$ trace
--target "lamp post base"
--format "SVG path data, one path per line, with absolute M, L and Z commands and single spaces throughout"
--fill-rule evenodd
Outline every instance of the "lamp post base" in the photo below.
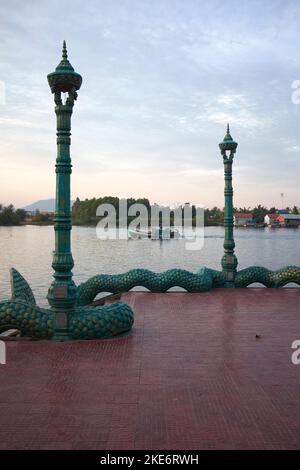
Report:
M 68 325 L 69 324 L 68 319 L 68 313 L 59 311 L 55 311 L 55 317 L 54 330 L 53 339 L 56 341 L 67 341 L 71 339 L 71 338 Z
M 52 339 L 55 341 L 60 342 L 70 341 L 72 339 L 69 334 L 67 330 L 66 332 L 60 331 L 56 331 L 54 334 Z
M 225 280 L 225 287 L 233 288 L 235 285 L 235 280 L 237 264 L 237 259 L 234 253 L 225 253 L 222 259 L 222 266 L 223 270 L 222 270 Z
M 235 283 L 232 281 L 226 281 L 224 285 L 225 288 L 235 288 Z

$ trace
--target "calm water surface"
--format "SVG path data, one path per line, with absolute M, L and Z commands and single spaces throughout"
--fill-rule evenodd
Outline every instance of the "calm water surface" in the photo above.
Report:
M 199 251 L 187 251 L 185 239 L 164 241 L 138 240 L 119 240 L 102 241 L 97 238 L 95 228 L 85 227 L 73 227 L 72 236 L 72 248 L 75 265 L 73 272 L 75 282 L 79 283 L 98 273 L 120 273 L 136 267 L 142 267 L 157 271 L 161 271 L 175 267 L 184 268 L 195 272 L 199 267 L 204 266 L 220 269 L 220 262 L 223 252 L 222 244 L 224 231 L 223 227 L 209 227 L 205 229 L 204 247 Z M 0 227 L 0 299 L 10 298 L 9 267 L 15 267 L 26 278 L 33 290 L 39 305 L 47 306 L 46 293 L 52 279 L 51 254 L 54 244 L 54 232 L 52 227 L 22 226 L 24 227 Z M 239 269 L 252 265 L 262 265 L 271 269 L 276 269 L 289 264 L 300 266 L 300 229 L 240 229 L 235 230 L 236 252 L 239 262 Z

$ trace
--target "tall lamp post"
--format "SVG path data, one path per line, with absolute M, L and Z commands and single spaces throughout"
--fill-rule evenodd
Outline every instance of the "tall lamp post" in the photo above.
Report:
M 237 265 L 238 263 L 237 258 L 234 252 L 235 245 L 233 231 L 233 198 L 232 175 L 232 167 L 234 155 L 238 144 L 232 138 L 230 134 L 229 124 L 227 124 L 227 131 L 223 140 L 219 145 L 224 165 L 225 188 L 224 191 L 225 201 L 224 220 L 225 234 L 223 248 L 224 246 L 224 254 L 222 258 L 222 262 L 223 274 L 224 274 L 227 287 L 234 287 L 234 283 Z
M 56 170 L 56 201 L 54 222 L 55 238 L 55 248 L 52 265 L 54 272 L 54 279 L 49 289 L 47 298 L 55 315 L 54 339 L 63 341 L 69 339 L 69 322 L 76 303 L 76 287 L 72 277 L 72 269 L 74 265 L 71 249 L 71 231 L 72 227 L 71 218 L 70 185 L 70 177 L 72 170 L 70 152 L 71 118 L 74 102 L 77 98 L 77 92 L 80 88 L 83 78 L 75 71 L 68 59 L 65 40 L 64 40 L 61 61 L 54 71 L 47 76 L 48 81 L 51 91 L 54 95 L 55 109 L 57 120 L 57 147 Z M 66 99 L 62 101 L 62 93 L 66 93 Z

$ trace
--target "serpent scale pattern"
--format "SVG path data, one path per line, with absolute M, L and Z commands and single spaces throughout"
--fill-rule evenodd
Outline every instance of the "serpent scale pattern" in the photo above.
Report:
M 0 329 L 16 328 L 21 331 L 22 336 L 28 336 L 37 339 L 41 339 L 52 338 L 54 331 L 54 315 L 51 309 L 40 308 L 36 304 L 31 288 L 18 271 L 11 269 L 10 273 L 11 277 L 12 297 L 10 300 L 0 302 Z M 125 332 L 131 329 L 134 320 L 133 313 L 130 307 L 123 302 L 119 301 L 112 304 L 94 308 L 86 306 L 76 307 L 73 315 L 71 315 L 70 324 L 70 335 L 72 339 L 86 339 L 109 338 Z
M 99 293 L 104 292 L 118 293 L 128 291 L 134 287 L 139 286 L 145 287 L 152 292 L 165 292 L 172 287 L 179 286 L 190 292 L 204 292 L 217 287 L 226 287 L 225 278 L 222 272 L 203 267 L 196 274 L 182 269 L 171 269 L 161 273 L 157 273 L 144 269 L 134 269 L 122 274 L 112 275 L 100 274 L 77 286 L 77 304 L 73 315 L 70 320 L 70 331 L 72 339 L 82 339 L 109 338 L 131 329 L 134 319 L 132 310 L 128 305 L 121 301 L 99 307 L 92 307 L 90 304 Z M 54 315 L 52 310 L 38 307 L 31 289 L 27 282 L 16 269 L 11 269 L 11 280 L 12 296 L 10 300 L 0 302 L 0 330 L 12 327 L 19 329 L 22 335 L 38 339 L 52 338 L 54 330 Z M 264 267 L 252 266 L 236 272 L 234 287 L 246 287 L 251 284 L 258 282 L 269 288 L 279 288 L 290 282 L 300 284 L 300 268 L 296 266 L 289 266 L 276 271 L 272 271 Z

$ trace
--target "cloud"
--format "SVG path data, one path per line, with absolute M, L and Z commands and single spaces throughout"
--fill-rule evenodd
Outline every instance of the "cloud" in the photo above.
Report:
M 84 78 L 72 119 L 72 153 L 74 164 L 74 188 L 83 197 L 88 194 L 112 190 L 127 193 L 126 188 L 138 195 L 149 194 L 156 200 L 170 200 L 179 192 L 183 199 L 195 197 L 198 178 L 205 189 L 205 205 L 223 204 L 222 180 L 223 164 L 217 144 L 224 137 L 226 123 L 230 122 L 232 135 L 239 143 L 234 172 L 244 198 L 239 204 L 272 203 L 278 186 L 284 191 L 297 186 L 300 163 L 297 156 L 298 146 L 299 110 L 291 101 L 291 83 L 300 77 L 300 59 L 298 55 L 300 8 L 295 1 L 264 0 L 262 16 L 260 1 L 245 2 L 213 0 L 209 2 L 170 0 L 136 1 L 89 0 L 83 9 L 80 0 L 54 0 L 50 2 L 22 2 L 12 0 L 0 4 L 2 36 L 0 47 L 0 80 L 6 84 L 6 105 L 0 105 L 2 178 L 12 177 L 4 163 L 7 158 L 21 169 L 25 160 L 36 186 L 36 199 L 40 199 L 41 187 L 49 188 L 49 168 L 53 169 L 55 160 L 55 117 L 53 100 L 45 77 L 59 62 L 62 39 L 67 39 L 70 61 Z M 13 202 L 23 201 L 27 194 L 25 186 L 18 185 Z M 10 202 L 13 192 L 0 185 L 0 200 Z M 220 192 L 211 183 L 213 177 L 220 186 Z M 286 203 L 300 205 L 300 201 L 293 200 Z M 255 185 L 256 191 L 243 190 Z M 58 9 L 68 13 L 57 16 Z M 53 197 L 52 186 L 47 197 Z
M 213 169 L 195 168 L 192 168 L 180 171 L 181 176 L 202 177 L 213 177 L 223 175 L 224 170 L 222 168 L 218 169 Z

